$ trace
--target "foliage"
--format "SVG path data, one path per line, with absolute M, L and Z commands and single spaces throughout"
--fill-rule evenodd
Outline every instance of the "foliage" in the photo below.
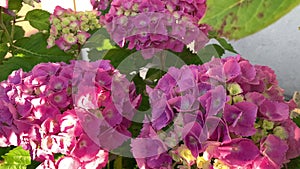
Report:
M 5 160 L 4 161 L 3 163 L 0 163 L 0 168 L 3 169 L 26 169 L 27 166 L 31 164 L 31 158 L 28 151 L 23 150 L 22 147 L 16 147 L 1 157 Z
M 35 10 L 30 11 L 26 14 L 25 19 L 25 20 L 29 21 L 30 25 L 37 29 L 41 31 L 44 30 L 49 30 L 50 26 L 49 17 L 50 17 L 50 13 L 47 12 L 39 9 L 35 9 Z
M 286 159 L 294 158 L 286 167 L 293 169 L 299 168 L 298 148 L 291 150 L 288 146 L 300 147 L 293 136 L 299 129 L 300 123 L 299 116 L 291 120 L 286 118 L 293 104 L 284 101 L 282 92 L 271 69 L 263 66 L 254 66 L 239 56 L 221 59 L 224 54 L 237 54 L 239 53 L 226 39 L 239 39 L 254 33 L 273 23 L 294 8 L 300 1 L 242 0 L 219 1 L 215 0 L 199 1 L 179 0 L 177 5 L 174 1 L 162 0 L 146 1 L 140 4 L 138 0 L 118 0 L 108 1 L 90 0 L 94 10 L 86 12 L 79 12 L 57 6 L 53 14 L 39 9 L 30 10 L 25 16 L 18 15 L 24 3 L 32 5 L 33 0 L 9 0 L 8 8 L 0 6 L 0 107 L 0 140 L 9 147 L 0 148 L 0 168 L 7 169 L 46 167 L 63 165 L 70 168 L 78 166 L 116 168 L 137 168 L 143 165 L 149 168 L 165 166 L 196 168 L 207 167 L 212 164 L 216 167 L 259 165 L 263 168 L 268 168 L 271 164 L 279 168 L 287 154 Z M 205 137 L 197 132 L 211 128 L 208 122 L 219 118 L 223 121 L 218 124 L 218 132 L 211 139 L 220 143 L 206 147 L 212 158 L 204 160 L 201 147 L 197 142 Z M 102 142 L 97 140 L 95 127 L 105 123 L 98 119 L 105 119 L 116 131 L 132 138 L 128 140 L 120 136 L 116 137 L 108 131 L 102 131 Z M 129 105 L 136 107 L 128 119 L 122 119 L 117 112 L 120 106 Z M 31 139 L 30 146 L 23 138 L 12 144 L 1 136 L 10 132 L 20 138 L 27 134 Z M 39 32 L 24 38 L 25 32 L 16 22 L 27 22 Z M 220 150 L 230 147 L 234 150 L 238 145 L 242 149 L 237 160 L 231 161 L 228 153 Z M 165 143 L 173 146 L 171 150 L 142 158 L 136 156 L 149 153 L 148 150 L 159 152 L 165 150 Z M 88 112 L 100 118 L 88 123 L 82 120 L 83 115 Z M 108 140 L 108 144 L 108 150 L 111 143 L 114 148 L 108 157 L 107 151 L 98 146 Z M 90 74 L 93 70 L 102 75 L 91 85 Z M 86 101 L 94 98 L 92 91 L 97 91 L 96 106 Z M 140 144 L 139 139 L 152 138 L 156 140 Z M 178 142 L 173 143 L 177 133 L 183 133 Z M 130 95 L 127 99 L 121 91 L 129 91 Z M 10 146 L 18 144 L 29 150 L 31 154 L 20 147 Z M 130 151 L 123 157 L 117 154 L 124 151 Z M 191 119 L 196 120 L 193 126 L 187 123 Z M 13 122 L 16 128 L 6 131 Z M 48 152 L 36 155 L 35 150 Z M 36 105 L 35 99 L 39 99 L 42 104 Z M 268 147 L 275 147 L 281 152 L 277 152 Z M 112 83 L 112 78 L 117 78 L 117 83 Z M 16 110 L 11 116 L 6 113 Z M 23 127 L 29 130 L 20 132 Z M 233 139 L 226 142 L 227 136 Z M 75 74 L 77 78 L 70 79 Z M 173 125 L 179 125 L 174 130 Z M 221 108 L 225 113 L 220 114 Z M 102 125 L 102 129 L 108 128 Z M 78 61 L 86 60 L 91 62 Z
M 206 15 L 200 23 L 206 23 L 212 26 L 215 31 L 217 31 L 220 36 L 223 36 L 229 39 L 233 39 L 237 40 L 252 34 L 261 30 L 269 25 L 273 23 L 293 9 L 295 7 L 300 4 L 300 0 L 284 0 L 286 1 L 278 0 L 228 0 L 224 1 L 214 0 L 207 0 L 208 9 Z

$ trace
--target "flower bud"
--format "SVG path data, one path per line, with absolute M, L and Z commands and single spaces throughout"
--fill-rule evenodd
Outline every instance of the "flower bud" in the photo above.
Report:
M 268 132 L 265 130 L 257 129 L 255 134 L 252 136 L 251 135 L 251 139 L 255 142 L 253 143 L 259 143 L 261 139 L 265 137 L 266 135 L 267 137 Z
M 266 130 L 270 130 L 274 128 L 274 122 L 266 120 L 263 120 L 262 128 Z
M 244 101 L 244 96 L 240 95 L 236 95 L 238 96 L 235 96 L 231 99 L 233 99 L 233 103 L 236 103 Z
M 278 126 L 273 129 L 273 134 L 283 140 L 286 140 L 289 136 L 288 132 L 286 131 L 284 127 L 280 126 Z
M 65 34 L 63 37 L 65 41 L 66 42 L 70 44 L 76 44 L 77 40 L 78 39 L 74 36 L 75 35 L 71 33 L 69 34 Z
M 231 83 L 227 85 L 227 89 L 230 95 L 232 96 L 237 95 L 242 93 L 243 91 L 241 87 L 238 83 Z
M 69 26 L 70 22 L 71 22 L 69 18 L 62 18 L 62 22 L 61 23 L 63 27 L 65 27 Z

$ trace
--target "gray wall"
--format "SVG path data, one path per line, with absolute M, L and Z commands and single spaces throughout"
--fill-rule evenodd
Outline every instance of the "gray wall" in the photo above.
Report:
M 263 30 L 257 33 L 250 36 L 237 41 L 231 42 L 234 47 L 244 58 L 249 59 L 252 63 L 257 64 L 267 65 L 274 69 L 277 75 L 277 77 L 282 88 L 284 88 L 287 96 L 288 94 L 290 97 L 295 90 L 300 90 L 300 30 L 297 29 L 300 25 L 300 5 L 275 23 L 271 25 Z

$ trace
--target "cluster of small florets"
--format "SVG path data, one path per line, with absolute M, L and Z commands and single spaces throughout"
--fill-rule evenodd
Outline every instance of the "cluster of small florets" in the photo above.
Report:
M 142 50 L 144 55 L 152 55 L 157 50 L 168 49 L 177 52 L 181 52 L 185 46 L 195 41 L 196 46 L 194 46 L 194 50 L 199 50 L 207 41 L 207 35 L 208 27 L 204 25 L 199 26 L 198 22 L 204 15 L 206 8 L 206 1 L 185 1 L 187 0 L 169 1 L 155 0 L 151 1 L 131 0 L 126 2 L 121 0 L 112 0 L 109 12 L 105 17 L 106 23 L 105 25 L 113 40 L 123 47 L 128 44 L 128 48 L 131 49 Z
M 122 75 L 110 65 L 109 61 L 96 61 L 98 62 L 73 61 L 69 64 L 61 63 L 44 63 L 36 65 L 31 72 L 26 73 L 21 70 L 14 71 L 7 80 L 0 83 L 0 109 L 1 115 L 0 122 L 0 146 L 5 147 L 13 145 L 22 147 L 30 152 L 32 159 L 43 163 L 38 168 L 102 168 L 108 163 L 108 149 L 122 144 L 124 140 L 115 141 L 113 146 L 93 140 L 94 131 L 99 132 L 104 132 L 96 127 L 105 126 L 107 130 L 116 129 L 115 131 L 130 137 L 130 133 L 127 129 L 130 125 L 130 121 L 134 114 L 134 110 L 122 116 L 122 106 L 127 106 L 125 110 L 129 110 L 128 105 L 138 105 L 140 99 L 135 94 L 135 87 Z M 115 99 L 118 104 L 114 104 L 114 95 L 124 94 L 124 91 L 129 92 L 127 100 L 125 96 L 120 100 Z M 111 89 L 121 86 L 123 87 L 114 94 Z M 92 117 L 99 121 L 87 121 L 87 116 Z M 55 155 L 59 155 L 63 156 L 55 161 Z M 86 130 L 89 126 L 93 126 L 93 130 Z
M 283 91 L 279 86 L 273 70 L 266 66 L 253 66 L 246 60 L 238 56 L 221 59 L 213 59 L 209 62 L 199 66 L 185 66 L 180 69 L 170 68 L 166 75 L 161 78 L 155 88 L 147 88 L 152 109 L 152 116 L 149 121 L 148 125 L 144 125 L 143 131 L 138 138 L 151 138 L 144 142 L 139 140 L 132 141 L 132 150 L 139 167 L 150 168 L 154 166 L 163 166 L 167 168 L 173 165 L 171 158 L 178 164 L 189 166 L 196 166 L 200 168 L 245 168 L 252 169 L 257 168 L 268 169 L 272 168 L 279 169 L 291 159 L 300 155 L 300 142 L 299 137 L 300 129 L 289 117 L 290 111 L 295 108 L 294 102 L 284 102 Z M 151 151 L 159 152 L 155 155 L 143 150 L 142 146 L 148 144 L 152 145 Z M 183 139 L 183 145 L 179 141 Z
M 50 31 L 50 35 L 47 41 L 48 43 L 48 49 L 56 45 L 61 49 L 65 51 L 69 50 L 73 46 L 79 45 L 83 45 L 91 35 L 87 32 L 100 28 L 101 26 L 99 19 L 100 14 L 96 11 L 76 12 L 69 9 L 65 9 L 58 6 L 54 9 L 54 13 L 50 17 L 51 28 Z

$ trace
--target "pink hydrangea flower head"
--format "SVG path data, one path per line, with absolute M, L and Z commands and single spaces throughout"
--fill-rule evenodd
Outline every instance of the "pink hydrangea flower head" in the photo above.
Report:
M 142 50 L 142 53 L 145 58 L 151 58 L 156 51 L 167 49 L 177 52 L 181 52 L 185 46 L 196 40 L 195 50 L 199 50 L 207 41 L 206 35 L 207 35 L 206 27 L 200 26 L 198 24 L 199 19 L 203 17 L 206 7 L 206 1 L 199 3 L 196 1 L 189 3 L 184 1 L 176 3 L 175 2 L 155 0 L 147 1 L 137 1 L 133 0 L 127 1 L 114 0 L 111 4 L 111 7 L 108 13 L 105 17 L 106 27 L 112 38 L 119 46 L 124 47 L 126 43 L 130 49 Z
M 57 6 L 54 11 L 50 18 L 51 29 L 50 30 L 50 35 L 47 41 L 48 43 L 48 49 L 56 45 L 62 50 L 67 51 L 71 49 L 72 47 L 84 44 L 90 36 L 90 33 L 87 32 L 95 30 L 102 26 L 99 20 L 100 13 L 96 11 L 76 12 L 69 9 L 65 9 L 59 6 Z

